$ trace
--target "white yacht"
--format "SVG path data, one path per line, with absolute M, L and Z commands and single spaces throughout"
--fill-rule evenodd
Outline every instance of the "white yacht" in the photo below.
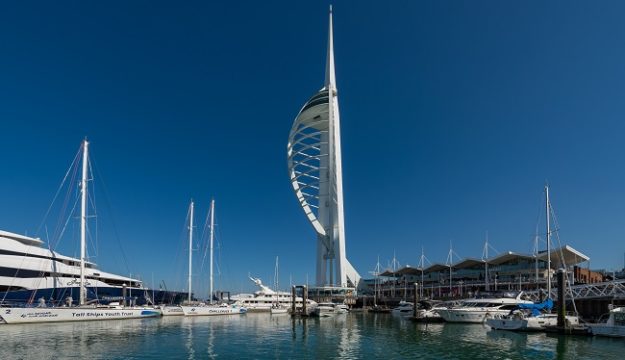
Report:
M 439 311 L 445 310 L 458 304 L 458 302 L 445 302 L 430 300 L 422 300 L 418 302 L 417 311 L 415 315 L 415 320 L 423 322 L 440 322 L 444 321 L 444 320 L 439 313 Z
M 486 298 L 465 299 L 460 305 L 446 309 L 441 309 L 437 311 L 445 321 L 450 322 L 475 323 L 483 323 L 486 319 L 494 317 L 497 314 L 506 315 L 519 304 L 532 304 L 532 301 L 522 299 L 523 292 L 517 293 L 504 293 L 499 296 Z
M 43 298 L 48 304 L 66 304 L 68 296 L 72 298 L 72 302 L 77 302 L 80 285 L 80 259 L 62 255 L 47 248 L 42 240 L 5 231 L 0 230 L 0 301 L 4 303 L 32 303 Z M 98 269 L 94 263 L 85 260 L 85 284 L 89 298 L 97 298 L 102 302 L 121 301 L 124 283 L 127 287 L 127 295 L 137 297 L 137 303 L 151 302 L 152 291 L 144 288 L 141 281 L 127 277 L 105 272 Z
M 233 297 L 239 305 L 245 307 L 250 312 L 270 312 L 273 305 L 277 304 L 281 307 L 291 308 L 293 300 L 291 292 L 275 291 L 262 283 L 261 279 L 250 277 L 250 280 L 256 284 L 259 288 L 252 296 L 244 294 Z M 314 300 L 307 299 L 306 305 L 309 309 L 318 305 Z M 301 308 L 303 299 L 299 296 L 295 298 L 297 308 Z
M 609 317 L 606 323 L 590 324 L 590 328 L 593 335 L 601 336 L 614 337 L 625 337 L 625 307 L 613 307 L 610 305 Z
M 328 302 L 326 303 L 318 303 L 316 307 L 315 306 L 311 312 L 312 317 L 313 316 L 322 317 L 330 317 L 335 315 L 339 313 L 334 303 Z
M 400 301 L 399 305 L 397 307 L 393 308 L 391 313 L 394 315 L 401 316 L 412 316 L 414 311 L 414 304 L 411 302 L 404 301 Z

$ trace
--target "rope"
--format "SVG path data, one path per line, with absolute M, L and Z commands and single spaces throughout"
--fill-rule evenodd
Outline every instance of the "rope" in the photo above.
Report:
M 42 221 L 37 230 L 36 234 L 40 234 L 39 233 L 44 225 L 47 218 L 51 210 L 65 183 L 72 169 L 77 162 L 81 153 L 82 145 L 81 145 L 77 153 L 71 163 L 61 183 L 61 184 L 57 190 L 50 205 L 45 213 Z
M 556 229 L 554 232 L 558 243 L 559 249 L 559 254 L 561 262 L 565 270 L 567 266 L 565 260 L 564 254 L 562 250 L 563 247 L 561 243 L 558 230 L 560 228 L 554 211 L 550 203 L 549 205 L 550 213 L 553 219 L 554 224 Z M 578 312 L 575 301 L 573 297 L 573 292 L 571 291 L 571 300 L 575 314 L 578 314 Z M 570 290 L 571 286 L 569 278 L 565 272 L 565 279 L 566 285 Z M 560 300 L 564 302 L 564 299 Z M 563 292 L 566 293 L 566 290 Z

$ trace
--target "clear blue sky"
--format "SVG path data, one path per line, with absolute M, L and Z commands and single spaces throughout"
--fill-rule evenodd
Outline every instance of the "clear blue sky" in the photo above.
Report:
M 272 282 L 275 256 L 280 256 L 282 285 L 314 277 L 315 236 L 292 192 L 286 168 L 286 141 L 293 119 L 304 102 L 324 84 L 328 2 L 273 1 L 197 2 L 132 1 L 96 2 L 6 2 L 0 12 L 0 127 L 2 138 L 0 189 L 0 229 L 34 235 L 83 136 L 88 136 L 101 177 L 96 180 L 96 190 L 106 187 L 110 206 L 99 196 L 99 240 L 96 261 L 104 271 L 139 274 L 150 284 L 152 276 L 179 290 L 185 287 L 186 265 L 184 223 L 189 199 L 195 198 L 201 224 L 213 195 L 216 199 L 221 250 L 221 287 L 236 291 L 251 289 L 248 272 Z M 378 1 L 337 1 L 334 5 L 337 79 L 341 104 L 347 249 L 349 259 L 364 276 L 374 268 L 378 254 L 385 266 L 396 251 L 399 263 L 417 265 L 422 245 L 431 262 L 444 262 L 451 242 L 460 256 L 480 257 L 486 230 L 495 249 L 529 253 L 538 218 L 543 235 L 542 189 L 546 179 L 550 183 L 562 241 L 591 256 L 591 268 L 622 268 L 625 248 L 625 27 L 623 2 L 406 1 L 383 4 Z M 58 246 L 60 252 L 76 254 L 76 242 L 69 238 Z M 128 262 L 120 254 L 120 241 Z

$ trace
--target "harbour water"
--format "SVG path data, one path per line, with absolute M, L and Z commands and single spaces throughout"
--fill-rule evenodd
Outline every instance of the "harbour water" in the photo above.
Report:
M 419 324 L 387 314 L 352 313 L 331 318 L 292 319 L 289 315 L 249 314 L 241 316 L 206 317 L 169 317 L 149 319 L 18 325 L 0 325 L 0 359 L 63 359 L 67 358 L 94 359 L 196 359 L 218 358 L 257 359 L 369 359 L 373 358 L 396 359 L 600 359 L 622 359 L 625 348 L 625 341 L 618 339 L 513 333 L 489 330 L 485 325 L 443 324 Z

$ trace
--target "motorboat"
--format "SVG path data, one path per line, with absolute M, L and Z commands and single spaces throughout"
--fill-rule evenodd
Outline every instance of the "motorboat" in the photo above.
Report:
M 393 308 L 391 312 L 393 315 L 402 316 L 412 316 L 414 312 L 414 304 L 411 302 L 404 301 L 400 301 L 400 302 L 397 307 Z
M 445 302 L 433 300 L 422 300 L 417 303 L 417 310 L 415 316 L 415 321 L 426 322 L 441 322 L 445 320 L 442 317 L 438 312 L 438 310 L 445 310 L 454 305 L 456 303 L 450 302 Z
M 252 295 L 235 295 L 233 297 L 239 305 L 247 308 L 249 312 L 270 312 L 273 305 L 277 304 L 281 307 L 292 308 L 293 298 L 291 292 L 280 291 L 276 291 L 263 284 L 260 278 L 249 277 L 251 281 L 260 289 Z M 303 302 L 303 297 L 296 296 L 295 300 L 296 304 L 296 308 L 302 308 Z M 306 305 L 309 309 L 314 307 L 318 304 L 313 300 L 307 299 Z
M 321 302 L 323 303 L 318 303 L 317 306 L 312 309 L 311 314 L 312 316 L 323 317 L 328 317 L 335 316 L 338 312 L 334 303 L 330 302 Z
M 597 336 L 616 337 L 625 337 L 625 307 L 614 307 L 610 304 L 610 308 L 608 320 L 604 323 L 593 324 L 589 324 L 590 330 L 592 334 Z
M 441 309 L 437 311 L 446 322 L 477 323 L 483 323 L 486 319 L 495 317 L 495 315 L 506 315 L 520 304 L 533 304 L 533 302 L 528 300 L 523 300 L 523 292 L 516 293 L 512 292 L 507 292 L 494 296 L 480 298 L 466 299 L 457 306 L 446 309 Z

